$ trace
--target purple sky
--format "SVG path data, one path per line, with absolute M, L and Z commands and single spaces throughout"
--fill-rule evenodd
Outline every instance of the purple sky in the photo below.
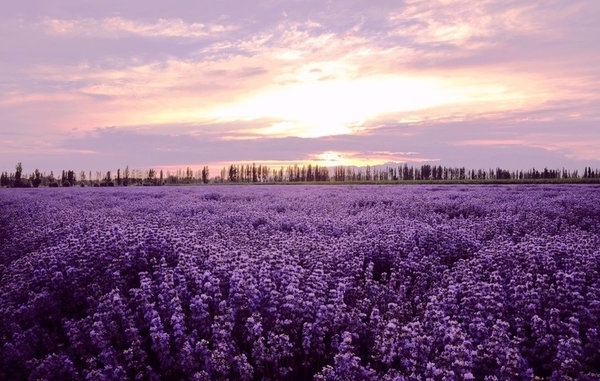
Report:
M 0 17 L 0 170 L 12 171 L 19 160 L 27 173 L 33 170 L 111 170 L 124 167 L 137 168 L 217 167 L 233 162 L 346 164 L 357 165 L 402 162 L 465 166 L 469 168 L 600 167 L 600 2 L 595 0 L 495 0 L 317 1 L 271 0 L 255 1 L 59 0 L 4 3 Z

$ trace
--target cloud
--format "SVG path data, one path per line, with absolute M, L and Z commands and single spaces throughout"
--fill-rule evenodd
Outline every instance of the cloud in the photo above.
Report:
M 133 35 L 143 37 L 186 38 L 203 38 L 217 35 L 234 30 L 236 26 L 220 24 L 188 23 L 181 19 L 166 19 L 160 18 L 153 22 L 146 22 L 127 19 L 120 17 L 111 17 L 98 20 L 93 18 L 67 19 L 55 19 L 47 18 L 41 23 L 48 33 L 61 36 L 80 38 L 110 38 L 114 39 L 121 38 L 127 35 Z
M 235 123 L 207 125 L 166 125 L 160 128 L 117 128 L 101 129 L 80 134 L 76 137 L 67 137 L 55 148 L 86 151 L 94 150 L 105 160 L 119 166 L 124 161 L 130 165 L 143 167 L 149 156 L 154 160 L 146 166 L 173 165 L 184 163 L 197 163 L 201 165 L 213 163 L 250 162 L 325 162 L 335 165 L 344 162 L 358 165 L 403 162 L 415 163 L 432 162 L 477 168 L 495 167 L 520 168 L 551 166 L 570 166 L 598 164 L 600 140 L 596 132 L 585 123 L 574 123 L 568 131 L 556 128 L 557 122 L 520 121 L 508 120 L 501 122 L 482 119 L 468 122 L 450 123 L 401 124 L 370 131 L 368 135 L 347 134 L 320 138 L 308 138 L 263 136 L 231 140 L 224 137 L 242 131 L 255 129 L 262 122 L 249 122 L 243 127 Z
M 499 167 L 512 169 L 554 167 L 580 168 L 600 165 L 599 138 L 593 128 L 584 123 L 575 123 L 569 131 L 558 129 L 555 121 L 546 122 L 506 120 L 502 122 L 481 119 L 467 122 L 396 124 L 369 130 L 369 134 L 349 134 L 318 138 L 259 136 L 243 137 L 233 140 L 226 138 L 255 129 L 266 121 L 252 121 L 243 123 L 158 125 L 148 126 L 101 128 L 90 131 L 74 131 L 57 136 L 50 140 L 20 144 L 16 136 L 0 137 L 12 143 L 12 149 L 0 153 L 0 161 L 12 165 L 6 158 L 20 154 L 19 159 L 29 169 L 36 167 L 46 171 L 63 168 L 104 171 L 119 168 L 179 167 L 191 166 L 195 169 L 208 164 L 212 169 L 232 163 L 263 163 L 273 166 L 308 163 L 327 165 L 375 165 L 406 162 L 413 165 L 427 163 L 485 169 Z
M 336 158 L 350 162 L 363 161 L 452 160 L 494 153 L 498 162 L 512 163 L 511 149 L 530 161 L 527 152 L 537 152 L 541 157 L 573 163 L 598 158 L 600 107 L 596 16 L 600 17 L 600 5 L 591 2 L 554 0 L 547 2 L 440 0 L 427 1 L 321 2 L 268 1 L 255 4 L 235 2 L 113 2 L 100 4 L 50 6 L 40 1 L 35 8 L 12 4 L 0 18 L 0 84 L 4 90 L 0 95 L 0 143 L 12 150 L 0 158 L 14 161 L 19 149 L 32 157 L 79 158 L 81 163 L 110 162 L 112 156 L 140 167 L 150 157 L 169 163 L 248 160 L 298 160 Z
M 496 45 L 517 36 L 528 36 L 533 35 L 547 39 L 553 36 L 557 36 L 558 31 L 550 26 L 568 18 L 581 9 L 581 2 L 563 3 L 560 7 L 546 7 L 542 2 L 520 2 L 510 1 L 501 3 L 493 0 L 483 0 L 475 2 L 467 0 L 410 0 L 404 9 L 391 13 L 388 18 L 388 22 L 393 26 L 392 35 L 402 36 L 416 44 L 435 44 L 450 45 L 466 50 L 478 50 Z

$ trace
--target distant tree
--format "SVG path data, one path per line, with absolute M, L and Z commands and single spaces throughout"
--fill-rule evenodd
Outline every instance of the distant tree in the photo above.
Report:
M 18 162 L 16 166 L 16 169 L 14 177 L 14 186 L 17 187 L 21 187 L 22 185 L 22 166 L 21 162 Z
M 257 167 L 255 163 L 252 163 L 252 182 L 254 183 L 258 182 L 258 171 Z
M 496 179 L 503 180 L 510 179 L 511 176 L 509 171 L 501 168 L 496 168 L 496 172 L 495 177 Z
M 350 181 L 355 181 L 356 179 L 356 173 L 354 168 L 350 167 L 348 167 L 346 171 L 346 179 Z
M 60 180 L 60 185 L 63 187 L 70 187 L 71 185 L 72 184 L 68 181 L 66 171 L 64 170 L 62 170 Z
M 8 173 L 4 172 L 2 172 L 2 173 L 0 176 L 0 185 L 1 187 L 5 187 L 9 185 L 9 178 Z
M 63 170 L 61 174 L 60 184 L 64 187 L 69 187 L 75 185 L 76 181 L 75 175 L 74 171 L 70 170 L 67 171 Z
M 584 169 L 583 178 L 587 178 L 585 179 L 591 178 L 595 178 L 597 177 L 597 173 L 590 167 L 585 167 Z
M 102 181 L 101 186 L 114 186 L 114 182 L 112 180 L 112 176 L 111 171 L 107 171 Z
M 425 180 L 429 180 L 431 176 L 432 172 L 431 165 L 427 165 L 427 164 L 421 166 L 421 179 Z
M 313 169 L 311 164 L 309 163 L 306 169 L 306 180 L 307 182 L 311 182 L 314 181 L 314 174 Z
M 202 181 L 205 185 L 206 184 L 209 182 L 209 170 L 208 166 L 204 166 L 202 169 L 201 175 Z
M 40 171 L 37 169 L 36 168 L 32 176 L 32 180 L 31 182 L 33 186 L 33 187 L 38 188 L 40 185 L 42 181 L 42 177 Z
M 421 171 L 419 167 L 415 168 L 414 169 L 414 175 L 411 177 L 415 180 L 420 180 L 422 179 L 421 175 Z M 412 170 L 412 167 L 411 168 Z
M 156 176 L 156 172 L 154 169 L 150 168 L 147 173 L 147 175 L 144 181 L 144 185 L 155 185 Z
M 251 182 L 252 180 L 252 168 L 249 164 L 246 165 L 245 180 L 247 182 Z
M 80 184 L 82 187 L 84 186 L 87 179 L 85 171 L 81 170 L 79 174 Z
M 130 173 L 129 168 L 127 165 L 124 171 L 123 177 L 123 181 L 122 182 L 124 186 L 128 186 L 129 185 L 129 181 Z
M 237 176 L 238 169 L 237 168 L 234 164 L 231 164 L 229 168 L 228 175 L 228 181 L 233 182 L 237 182 L 238 177 Z
M 315 181 L 321 181 L 326 182 L 324 181 L 329 181 L 330 177 L 329 170 L 327 167 L 320 167 L 317 165 L 315 165 L 315 170 L 314 168 L 315 176 Z
M 76 173 L 72 170 L 68 170 L 70 171 L 67 171 L 67 178 L 68 182 L 72 185 L 76 185 L 77 181 L 75 174 Z

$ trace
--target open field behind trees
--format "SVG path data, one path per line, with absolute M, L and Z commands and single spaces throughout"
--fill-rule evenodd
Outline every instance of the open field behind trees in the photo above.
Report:
M 103 379 L 282 380 L 460 380 L 600 379 L 600 187 L 591 185 L 411 186 L 213 186 L 209 187 L 0 190 L 0 379 L 98 380 Z

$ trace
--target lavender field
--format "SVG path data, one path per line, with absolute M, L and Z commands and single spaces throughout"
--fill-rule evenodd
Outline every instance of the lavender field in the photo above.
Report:
M 210 186 L 206 187 L 0 190 L 0 380 L 124 380 L 427 380 L 600 380 L 600 186 L 300 186 Z

